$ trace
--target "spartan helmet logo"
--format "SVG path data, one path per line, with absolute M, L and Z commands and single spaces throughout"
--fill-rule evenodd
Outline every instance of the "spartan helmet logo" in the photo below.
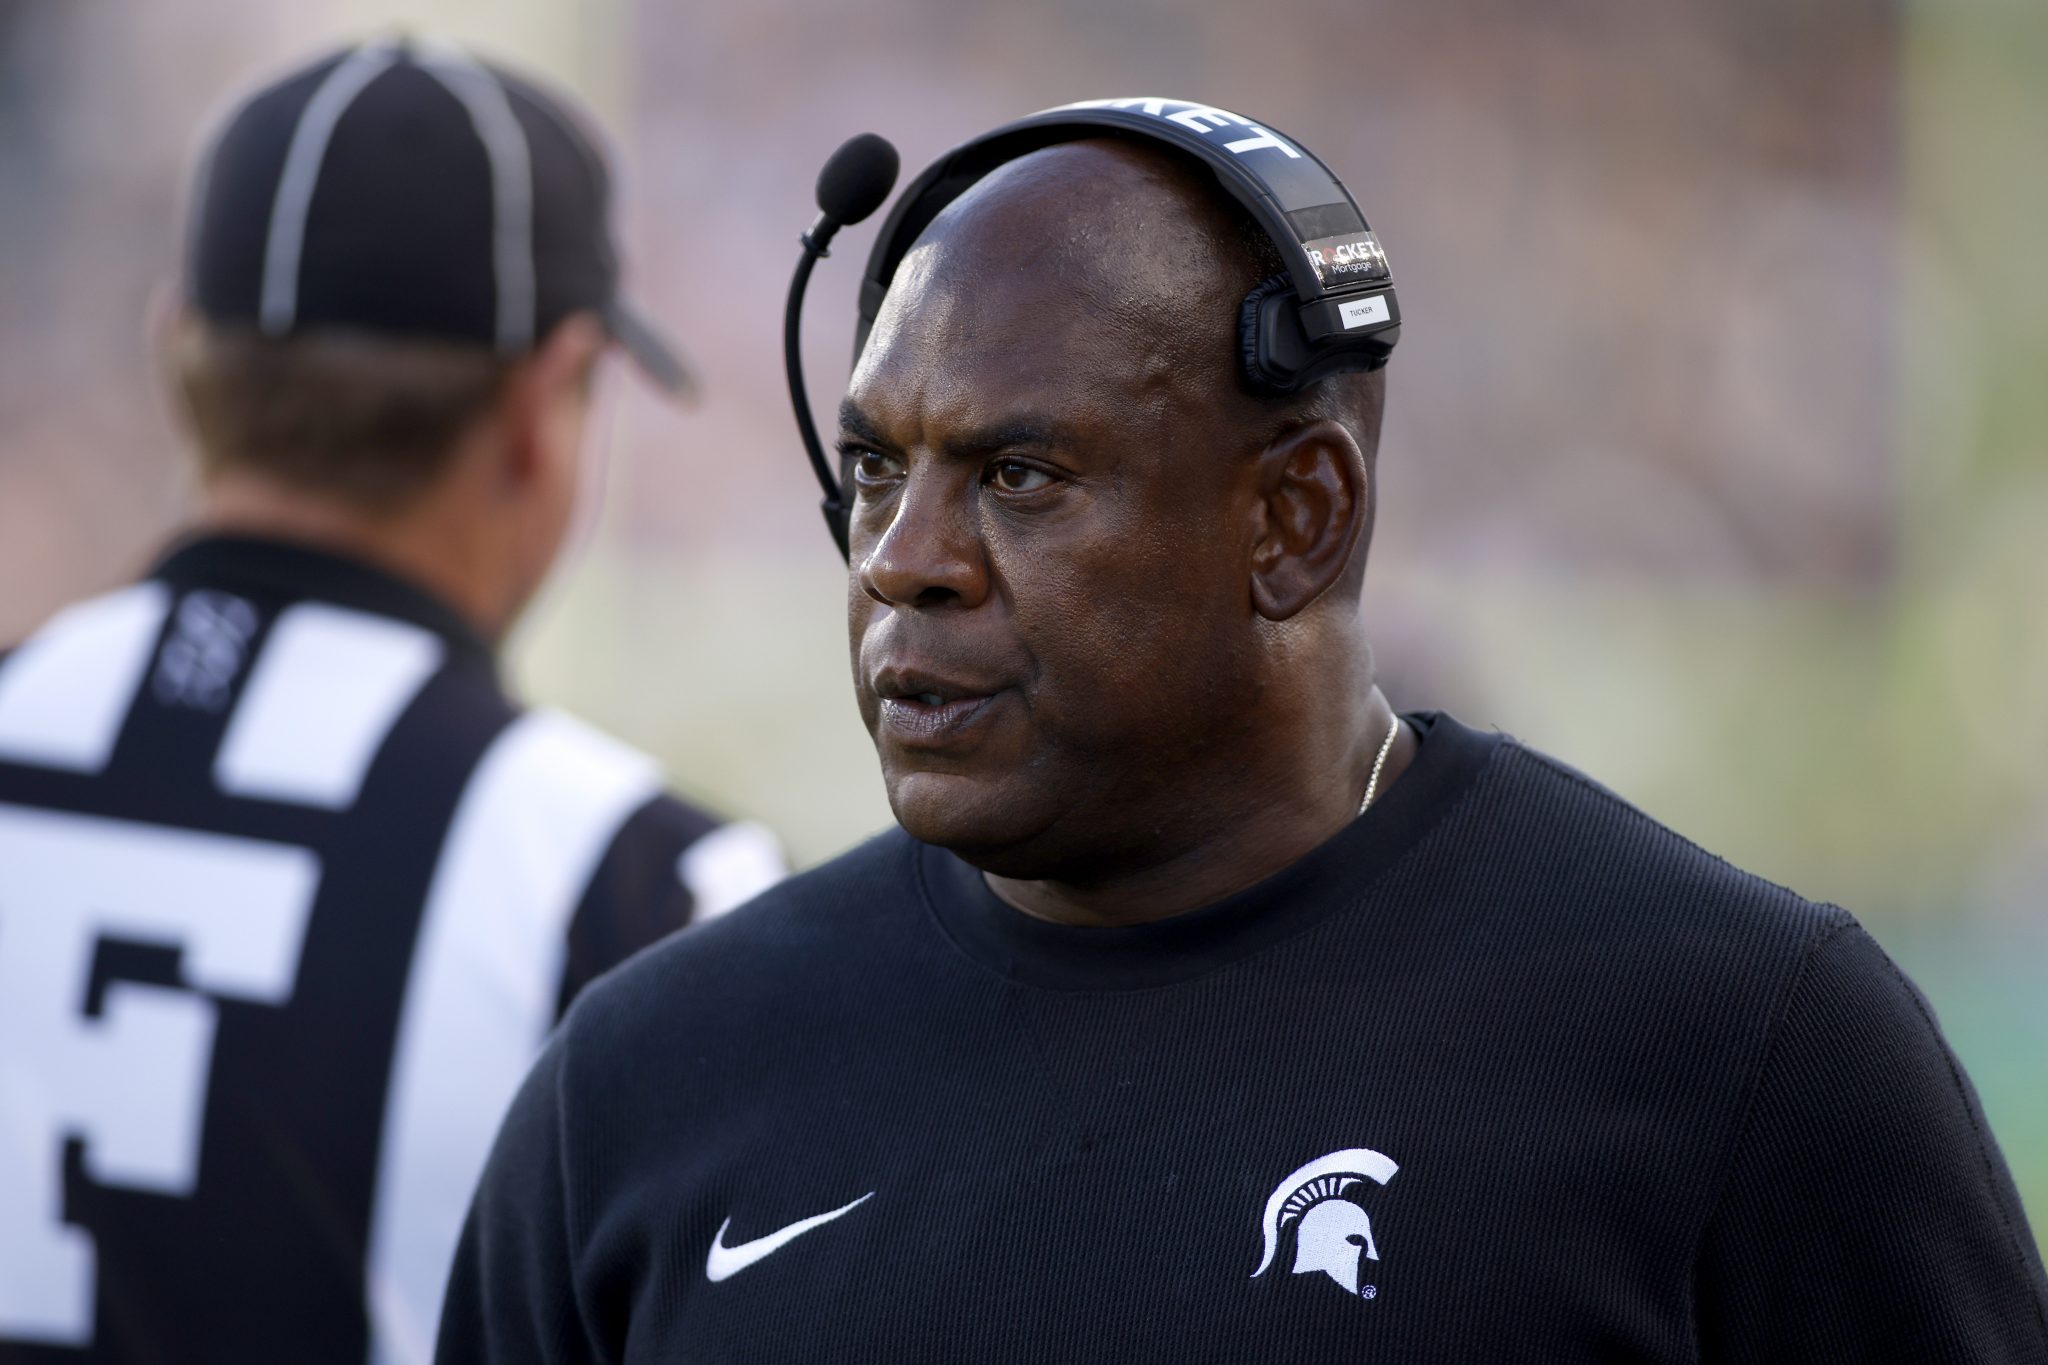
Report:
M 1344 1193 L 1368 1178 L 1383 1186 L 1398 1170 L 1396 1163 L 1378 1152 L 1361 1148 L 1334 1152 L 1303 1165 L 1279 1183 L 1266 1202 L 1262 1223 L 1264 1251 L 1253 1278 L 1265 1272 L 1274 1260 L 1283 1227 L 1296 1225 L 1295 1275 L 1321 1271 L 1352 1295 L 1359 1295 L 1362 1261 L 1379 1259 L 1367 1211 Z

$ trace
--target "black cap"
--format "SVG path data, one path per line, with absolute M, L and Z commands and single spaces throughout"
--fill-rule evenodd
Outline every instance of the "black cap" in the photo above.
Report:
M 236 106 L 205 153 L 196 190 L 185 287 L 189 305 L 210 321 L 251 324 L 276 336 L 330 328 L 480 343 L 508 355 L 524 354 L 570 313 L 592 311 L 655 382 L 671 392 L 688 388 L 689 375 L 673 349 L 619 298 L 618 259 L 608 220 L 609 174 L 582 116 L 533 85 L 450 46 L 392 38 L 333 54 L 252 94 Z

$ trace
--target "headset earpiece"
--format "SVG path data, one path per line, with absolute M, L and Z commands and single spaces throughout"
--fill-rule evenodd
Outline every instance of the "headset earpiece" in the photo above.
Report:
M 1297 393 L 1320 379 L 1336 373 L 1374 371 L 1386 365 L 1391 345 L 1372 349 L 1319 347 L 1311 341 L 1301 319 L 1301 310 L 1291 277 L 1282 273 L 1266 279 L 1248 293 L 1241 306 L 1238 337 L 1241 378 L 1249 390 L 1258 396 L 1279 397 Z
M 1292 279 L 1284 272 L 1267 278 L 1248 293 L 1241 305 L 1238 336 L 1241 379 L 1254 395 L 1273 397 L 1294 392 L 1297 386 L 1290 381 L 1302 358 L 1298 353 L 1306 349 L 1306 337 L 1301 335 L 1298 321 L 1294 321 L 1294 338 L 1283 337 L 1287 320 L 1287 305 L 1295 301 Z

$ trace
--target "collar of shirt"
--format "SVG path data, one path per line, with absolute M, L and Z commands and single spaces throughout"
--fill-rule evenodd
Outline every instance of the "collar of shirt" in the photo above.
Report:
M 1058 924 L 1029 916 L 996 897 L 978 870 L 942 849 L 918 845 L 919 874 L 929 908 L 946 934 L 968 955 L 1009 980 L 1048 989 L 1069 991 L 1146 989 L 1181 982 L 1251 955 L 1367 898 L 1371 886 L 1440 822 L 1507 741 L 1499 733 L 1474 731 L 1441 712 L 1406 714 L 1422 743 L 1403 776 L 1369 810 L 1305 856 L 1259 883 L 1217 903 L 1162 920 L 1130 926 L 1088 927 Z
M 431 629 L 447 643 L 450 659 L 481 668 L 496 681 L 495 652 L 448 604 L 408 581 L 356 559 L 297 543 L 246 535 L 199 535 L 175 543 L 147 575 L 178 590 L 205 587 L 291 600 L 311 599 L 403 620 Z

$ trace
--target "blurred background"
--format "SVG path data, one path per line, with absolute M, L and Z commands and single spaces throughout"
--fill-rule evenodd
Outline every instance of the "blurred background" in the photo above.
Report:
M 633 291 L 683 339 L 705 372 L 706 401 L 680 413 L 613 377 L 610 482 L 590 535 L 514 643 L 510 671 L 528 697 L 569 706 L 664 758 L 680 788 L 725 810 L 767 820 L 807 865 L 885 825 L 889 815 L 846 680 L 843 581 L 785 405 L 778 351 L 781 300 L 822 157 L 865 128 L 895 139 L 910 171 L 996 122 L 1051 104 L 1120 93 L 1195 97 L 1254 116 L 1310 145 L 1351 184 L 1391 256 L 1409 321 L 1392 371 L 1380 523 L 1365 607 L 1396 704 L 1444 707 L 1559 754 L 1733 862 L 1856 911 L 1925 988 L 1977 1084 L 2040 1231 L 2048 1226 L 2048 264 L 2038 238 L 2048 218 L 2048 8 L 2033 0 L 1736 0 L 1681 6 L 1627 0 L 1401 5 L 1344 0 L 1062 0 L 1004 7 L 939 0 L 712 0 L 688 7 L 645 0 L 180 0 L 0 0 L 0 643 L 20 637 L 62 602 L 137 574 L 191 507 L 191 483 L 149 344 L 151 299 L 176 275 L 182 182 L 202 129 L 229 92 L 331 45 L 401 23 L 459 39 L 580 93 L 615 134 Z M 813 286 L 807 347 L 813 391 L 828 412 L 846 372 L 856 278 L 874 223 L 848 231 Z

